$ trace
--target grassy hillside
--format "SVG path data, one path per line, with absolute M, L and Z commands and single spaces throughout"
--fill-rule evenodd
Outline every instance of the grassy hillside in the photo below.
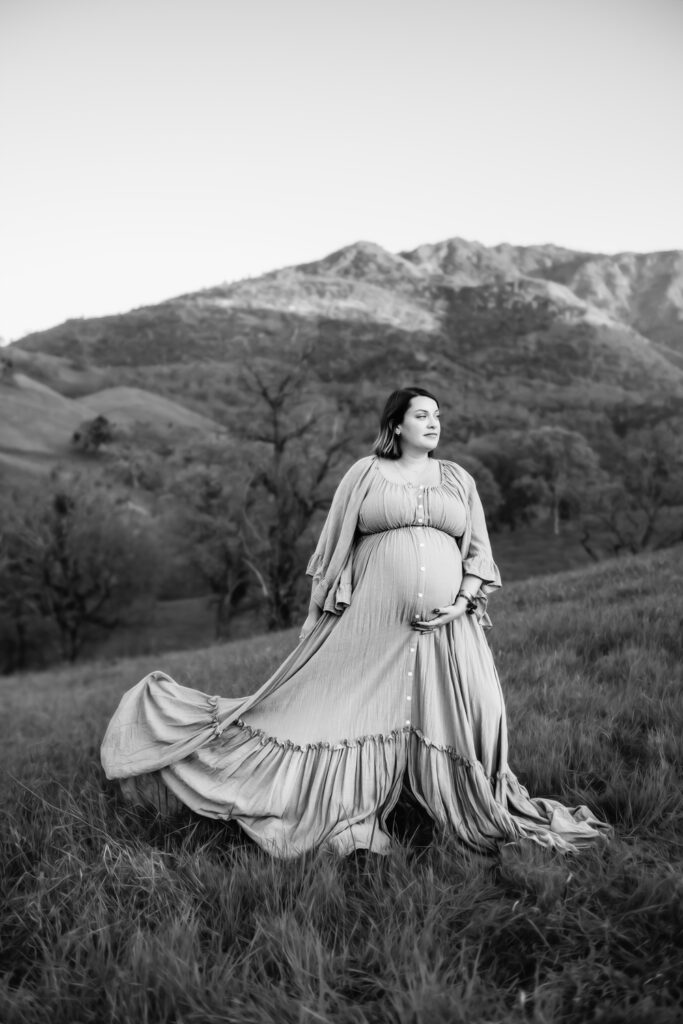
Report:
M 400 832 L 414 823 L 396 820 L 400 843 L 388 859 L 308 856 L 292 863 L 274 862 L 233 829 L 186 815 L 163 821 L 126 810 L 100 773 L 98 751 L 103 729 L 122 692 L 153 667 L 162 667 L 180 681 L 218 694 L 245 693 L 256 687 L 295 643 L 295 632 L 190 652 L 0 679 L 3 784 L 1 965 L 0 1018 L 8 1024 L 99 1022 L 341 1022 L 345 1024 L 523 1022 L 644 1021 L 671 1024 L 679 1020 L 683 891 L 680 837 L 683 824 L 683 642 L 679 625 L 683 590 L 683 549 L 679 548 L 507 587 L 493 606 L 494 630 L 490 635 L 509 709 L 512 767 L 534 793 L 586 804 L 616 827 L 614 840 L 578 857 L 554 855 L 523 846 L 507 847 L 499 860 L 476 859 L 439 835 L 424 849 Z
M 157 428 L 170 427 L 180 427 L 204 431 L 210 433 L 216 431 L 217 425 L 210 419 L 152 392 L 140 388 L 120 386 L 101 390 L 81 399 L 79 405 L 86 410 L 86 414 L 105 416 L 117 425 L 124 426 L 139 423 L 146 423 Z
M 45 473 L 54 467 L 56 459 L 65 464 L 83 466 L 83 460 L 70 444 L 73 434 L 84 421 L 103 415 L 117 428 L 133 428 L 139 424 L 144 424 L 161 434 L 182 430 L 200 431 L 206 435 L 213 435 L 221 428 L 209 418 L 155 392 L 135 387 L 120 387 L 104 388 L 82 398 L 67 397 L 39 380 L 21 373 L 16 373 L 8 380 L 0 382 L 0 468 L 10 480 L 14 474 Z
M 0 383 L 0 399 L 2 406 L 0 417 L 0 445 L 2 450 L 42 453 L 63 454 L 67 452 L 70 438 L 73 432 L 87 415 L 77 403 L 55 391 L 46 385 L 22 374 L 17 374 L 10 385 Z

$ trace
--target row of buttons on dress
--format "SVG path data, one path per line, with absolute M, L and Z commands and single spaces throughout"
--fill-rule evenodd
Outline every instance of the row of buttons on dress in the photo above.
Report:
M 424 520 L 424 496 L 423 494 L 424 488 L 421 484 L 418 489 L 418 498 L 417 511 L 418 513 L 417 522 L 419 526 L 423 526 Z M 412 695 L 407 693 L 406 700 L 408 703 L 412 702 Z M 416 646 L 411 646 L 409 650 L 412 655 L 416 652 Z M 408 676 L 412 681 L 413 675 L 413 670 L 408 670 Z M 424 573 L 426 569 L 425 565 L 420 565 L 420 572 Z M 407 717 L 405 724 L 411 726 L 411 719 Z M 424 548 L 424 541 L 419 541 L 419 547 Z M 424 592 L 418 592 L 418 598 L 422 598 Z

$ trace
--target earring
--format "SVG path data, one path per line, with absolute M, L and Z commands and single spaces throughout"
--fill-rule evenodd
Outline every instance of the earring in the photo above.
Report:
M 400 428 L 396 428 L 395 431 L 396 435 L 400 435 L 401 431 L 400 432 Z

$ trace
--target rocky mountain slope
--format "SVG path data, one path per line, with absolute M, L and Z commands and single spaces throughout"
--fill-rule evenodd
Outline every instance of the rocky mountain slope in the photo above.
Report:
M 416 267 L 427 271 L 432 275 L 442 274 L 452 284 L 475 286 L 523 276 L 543 279 L 564 285 L 580 299 L 633 328 L 650 339 L 678 352 L 683 352 L 683 251 L 676 251 L 641 254 L 628 252 L 612 255 L 575 252 L 550 245 L 522 247 L 505 244 L 490 248 L 457 238 L 434 245 L 425 245 L 402 256 Z

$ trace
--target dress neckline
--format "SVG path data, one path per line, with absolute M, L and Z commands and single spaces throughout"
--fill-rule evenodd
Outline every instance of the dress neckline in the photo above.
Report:
M 377 472 L 386 483 L 392 486 L 418 490 L 421 485 L 423 489 L 431 489 L 439 487 L 443 485 L 443 464 L 441 460 L 433 459 L 432 461 L 437 463 L 439 470 L 439 478 L 438 482 L 429 484 L 414 484 L 407 481 L 403 482 L 395 481 L 388 478 L 382 471 L 380 467 L 380 461 L 379 456 L 374 455 L 374 464 Z

